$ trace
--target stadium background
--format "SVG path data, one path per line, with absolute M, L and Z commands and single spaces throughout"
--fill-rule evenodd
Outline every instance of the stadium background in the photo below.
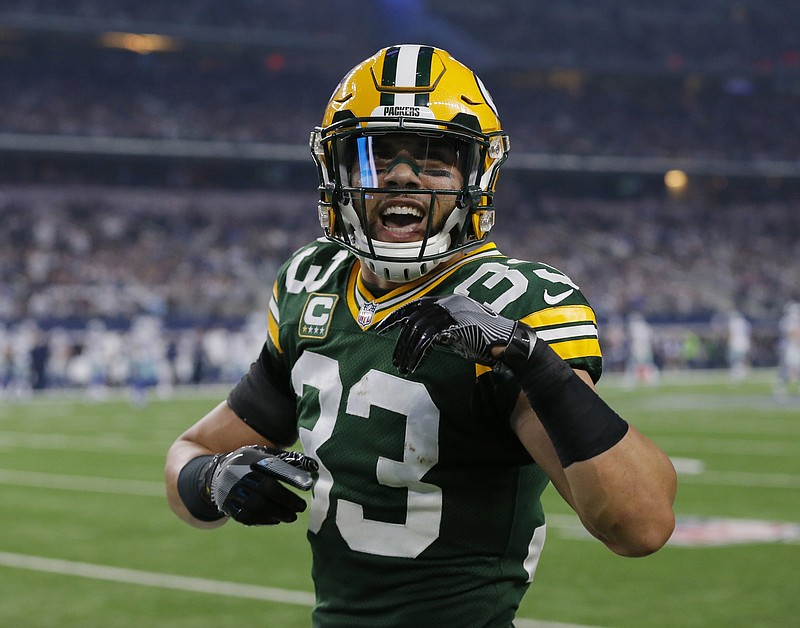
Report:
M 637 8 L 623 1 L 542 3 L 421 0 L 370 2 L 193 2 L 190 8 L 167 2 L 7 2 L 0 8 L 0 316 L 6 386 L 51 386 L 105 380 L 115 385 L 154 365 L 99 367 L 97 354 L 119 357 L 122 344 L 133 345 L 132 320 L 155 317 L 142 325 L 159 336 L 160 378 L 179 382 L 230 379 L 242 366 L 218 355 L 224 334 L 256 330 L 276 267 L 296 247 L 319 234 L 315 219 L 316 177 L 306 144 L 331 91 L 345 70 L 387 43 L 422 41 L 440 45 L 472 66 L 490 87 L 514 144 L 498 190 L 498 240 L 507 254 L 544 260 L 568 273 L 586 292 L 605 328 L 622 323 L 635 311 L 657 327 L 656 360 L 664 367 L 724 367 L 727 315 L 737 309 L 754 325 L 753 364 L 776 365 L 777 322 L 786 301 L 800 298 L 800 165 L 799 161 L 800 50 L 790 26 L 800 10 L 793 2 L 656 2 Z M 607 370 L 623 369 L 625 349 L 608 346 Z
M 797 624 L 796 566 L 800 535 L 798 400 L 773 395 L 779 319 L 787 302 L 800 299 L 800 48 L 796 35 L 800 4 L 788 0 L 686 1 L 565 0 L 555 3 L 503 0 L 310 0 L 262 1 L 4 0 L 0 5 L 0 362 L 0 625 L 24 627 L 240 626 L 244 616 L 267 626 L 306 627 L 312 597 L 303 524 L 259 532 L 231 525 L 209 535 L 185 527 L 166 508 L 161 477 L 164 453 L 174 436 L 221 398 L 263 341 L 265 304 L 277 266 L 299 245 L 317 236 L 315 174 L 306 143 L 336 82 L 348 68 L 386 44 L 417 41 L 443 46 L 478 72 L 493 93 L 513 148 L 498 185 L 498 242 L 507 254 L 545 260 L 570 274 L 597 307 L 608 374 L 600 382 L 613 405 L 665 448 L 680 472 L 677 533 L 664 550 L 644 561 L 621 560 L 581 535 L 579 523 L 552 491 L 545 493 L 549 539 L 533 589 L 520 610 L 519 628 L 610 627 L 782 627 Z M 631 386 L 624 376 L 629 350 L 625 324 L 637 312 L 655 329 L 655 360 L 665 370 L 658 386 Z M 736 309 L 753 325 L 752 372 L 731 383 L 726 356 L 727 316 Z

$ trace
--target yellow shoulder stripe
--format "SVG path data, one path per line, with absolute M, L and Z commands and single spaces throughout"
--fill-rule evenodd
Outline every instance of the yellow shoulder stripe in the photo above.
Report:
M 598 340 L 595 338 L 586 338 L 577 340 L 570 340 L 559 342 L 553 342 L 549 344 L 553 349 L 561 358 L 565 360 L 588 357 L 603 357 Z
M 538 328 L 569 323 L 590 322 L 596 325 L 596 317 L 594 312 L 590 307 L 583 305 L 569 305 L 567 306 L 558 306 L 549 308 L 535 312 L 521 319 L 522 322 L 534 328 Z
M 535 329 L 541 329 L 558 326 L 567 331 L 574 325 L 578 323 L 588 323 L 596 329 L 596 315 L 590 307 L 583 305 L 568 305 L 549 308 L 531 314 L 520 320 Z M 550 345 L 561 358 L 566 360 L 587 357 L 603 357 L 597 335 L 590 337 L 583 335 L 582 337 L 568 338 L 550 341 Z
M 280 353 L 283 353 L 280 343 L 279 332 L 278 309 L 277 310 L 278 298 L 278 282 L 276 281 L 273 286 L 272 295 L 268 309 L 268 334 L 269 338 L 272 343 Z

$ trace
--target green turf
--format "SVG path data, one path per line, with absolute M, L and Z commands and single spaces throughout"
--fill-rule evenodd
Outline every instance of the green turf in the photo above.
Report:
M 76 396 L 46 397 L 24 402 L 3 399 L 0 406 L 0 627 L 175 627 L 260 625 L 296 628 L 309 626 L 310 562 L 303 522 L 263 530 L 230 524 L 215 531 L 198 531 L 177 520 L 166 506 L 161 482 L 164 454 L 172 439 L 222 397 L 199 392 L 134 407 L 123 398 L 98 404 Z M 617 557 L 576 528 L 577 521 L 551 488 L 544 497 L 550 520 L 548 538 L 535 581 L 520 610 L 520 617 L 605 627 L 779 627 L 800 625 L 797 567 L 800 563 L 800 542 L 751 543 L 718 547 L 684 547 L 670 544 L 655 556 L 637 560 Z M 771 374 L 760 373 L 738 386 L 730 385 L 724 373 L 666 377 L 658 387 L 628 389 L 611 376 L 600 387 L 614 407 L 683 464 L 702 465 L 702 472 L 681 476 L 676 510 L 679 517 L 702 516 L 800 523 L 800 399 L 778 400 L 771 395 Z M 177 576 L 255 585 L 257 599 L 177 589 Z M 306 592 L 298 603 L 270 601 L 269 589 Z M 89 564 L 89 578 L 74 573 L 81 564 Z M 105 567 L 122 569 L 106 580 Z M 28 566 L 9 566 L 11 560 L 22 560 Z M 40 559 L 67 561 L 48 564 Z

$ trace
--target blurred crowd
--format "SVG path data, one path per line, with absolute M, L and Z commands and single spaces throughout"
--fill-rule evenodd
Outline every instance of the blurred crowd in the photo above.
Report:
M 312 67 L 294 71 L 271 70 L 261 56 L 189 55 L 140 55 L 118 50 L 97 50 L 83 56 L 65 56 L 57 50 L 40 50 L 20 58 L 0 58 L 0 133 L 51 134 L 78 136 L 206 140 L 304 144 L 344 66 L 340 61 L 327 63 L 334 68 Z M 541 153 L 586 155 L 791 160 L 800 152 L 800 89 L 792 93 L 769 81 L 750 79 L 681 80 L 674 78 L 575 77 L 569 84 L 554 84 L 551 77 L 505 72 L 485 78 L 500 109 L 505 128 L 513 137 L 515 153 Z
M 103 317 L 111 320 L 147 313 L 179 321 L 241 318 L 265 305 L 278 266 L 293 250 L 322 234 L 316 220 L 314 190 L 303 193 L 146 190 L 78 186 L 45 189 L 0 186 L 0 213 L 4 218 L 0 237 L 0 319 L 13 320 L 30 316 L 38 320 Z M 710 320 L 715 313 L 738 309 L 754 320 L 776 318 L 785 302 L 799 297 L 800 275 L 800 200 L 760 203 L 734 202 L 722 205 L 648 197 L 623 200 L 560 197 L 534 192 L 518 192 L 516 203 L 503 202 L 499 192 L 496 240 L 509 256 L 540 259 L 566 272 L 581 286 L 603 320 L 635 311 L 659 321 Z M 517 179 L 511 176 L 503 184 L 509 192 Z
M 141 2 L 137 0 L 76 0 L 66 3 L 59 0 L 4 0 L 2 12 L 12 14 L 68 17 L 95 22 L 122 23 L 147 23 L 164 27 L 171 25 L 207 27 L 217 29 L 224 28 L 273 29 L 278 22 L 285 27 L 312 31 L 330 28 L 329 19 L 333 10 L 313 0 L 287 0 L 277 3 L 254 0 L 231 0 L 221 3 L 210 0 L 196 0 L 191 3 L 178 3 L 161 1 Z M 339 0 L 336 10 L 355 12 L 361 3 L 356 0 Z
M 212 325 L 201 327 L 168 328 L 161 317 L 149 315 L 133 316 L 124 327 L 109 326 L 102 319 L 90 319 L 81 327 L 53 327 L 45 330 L 32 319 L 25 319 L 7 327 L 0 326 L 0 398 L 26 399 L 35 393 L 50 390 L 79 389 L 91 400 L 104 400 L 113 390 L 129 390 L 131 403 L 145 405 L 153 392 L 161 396 L 170 395 L 175 387 L 235 383 L 248 369 L 254 357 L 253 348 L 263 344 L 267 316 L 264 312 L 251 315 L 237 326 Z
M 497 224 L 498 238 L 506 253 L 524 258 L 536 257 L 563 270 L 579 283 L 603 319 L 638 311 L 653 321 L 709 320 L 717 313 L 738 309 L 754 320 L 777 318 L 785 302 L 800 297 L 800 199 L 763 201 L 743 200 L 716 202 L 706 198 L 681 200 L 652 196 L 624 199 L 580 198 L 539 194 L 532 187 L 529 195 L 519 194 L 511 204 L 500 202 Z
M 0 321 L 30 317 L 43 321 L 86 320 L 97 317 L 114 320 L 146 313 L 178 321 L 240 318 L 266 304 L 278 263 L 306 240 L 309 213 L 313 222 L 313 209 L 300 208 L 301 199 L 293 195 L 262 192 L 220 192 L 95 188 L 76 186 L 69 188 L 42 188 L 35 186 L 0 188 L 0 215 L 4 216 L 0 238 Z
M 632 3 L 626 0 L 563 0 L 557 3 L 546 3 L 505 0 L 488 3 L 473 0 L 456 3 L 449 0 L 424 0 L 419 3 L 438 19 L 465 33 L 475 29 L 475 20 L 480 19 L 482 27 L 497 26 L 503 46 L 509 54 L 530 61 L 530 54 L 550 66 L 608 68 L 651 70 L 658 68 L 702 70 L 709 71 L 748 67 L 760 60 L 780 59 L 780 54 L 797 46 L 797 41 L 787 20 L 800 17 L 800 7 L 790 0 L 756 1 L 705 0 L 701 2 L 678 0 L 663 2 Z
M 260 59 L 218 56 L 140 55 L 118 50 L 101 50 L 66 56 L 61 51 L 42 49 L 21 58 L 0 58 L 0 69 L 4 78 L 0 86 L 0 132 L 108 137 L 244 141 L 307 142 L 309 130 L 308 108 L 315 107 L 315 119 L 322 109 L 320 83 L 294 79 L 266 71 Z
M 223 141 L 235 146 L 258 143 L 302 149 L 344 69 L 393 41 L 433 41 L 471 64 L 488 84 L 513 142 L 498 190 L 497 242 L 507 255 L 544 261 L 566 272 L 585 292 L 603 325 L 607 368 L 648 380 L 660 368 L 733 365 L 735 352 L 727 344 L 736 315 L 748 330 L 747 365 L 784 364 L 779 336 L 787 304 L 800 300 L 800 199 L 774 175 L 778 160 L 792 167 L 800 153 L 800 54 L 796 44 L 797 2 L 711 2 L 630 3 L 623 0 L 568 0 L 558 3 L 421 0 L 320 3 L 310 0 L 171 3 L 124 0 L 7 0 L 0 9 L 0 367 L 0 391 L 21 391 L 52 386 L 82 385 L 100 393 L 109 386 L 131 385 L 133 389 L 232 379 L 244 369 L 238 358 L 253 351 L 220 351 L 261 342 L 263 315 L 277 268 L 294 249 L 318 236 L 315 182 L 307 185 L 300 165 L 287 158 L 238 172 L 244 161 L 191 162 L 177 158 L 151 159 L 149 170 L 131 155 L 115 161 L 98 152 L 75 159 L 36 143 L 39 136 L 114 138 Z M 723 159 L 754 182 L 748 193 L 668 195 L 661 189 L 578 192 L 593 173 L 575 172 L 558 183 L 540 186 L 538 173 L 514 162 L 530 153 L 557 156 L 688 158 L 708 165 Z M 178 38 L 175 51 L 145 54 L 98 45 L 100 32 L 112 30 L 164 33 Z M 634 348 L 636 338 L 650 338 L 650 352 Z M 759 198 L 765 180 L 776 188 Z
M 787 94 L 762 83 L 729 81 L 722 83 L 680 84 L 674 81 L 634 81 L 609 79 L 578 85 L 573 89 L 534 88 L 501 90 L 500 97 L 508 129 L 515 141 L 514 147 L 523 152 L 558 153 L 589 155 L 742 160 L 774 160 L 795 159 L 800 152 L 800 122 L 793 113 L 800 105 L 800 94 Z
M 35 24 L 35 18 L 62 20 L 61 29 L 74 24 L 110 24 L 136 32 L 192 33 L 212 39 L 208 30 L 260 34 L 263 41 L 271 41 L 279 30 L 295 38 L 290 47 L 309 49 L 327 43 L 329 53 L 348 53 L 358 46 L 431 40 L 435 36 L 442 47 L 474 51 L 485 68 L 497 64 L 526 66 L 640 69 L 663 69 L 713 72 L 792 62 L 785 55 L 797 47 L 794 25 L 800 17 L 800 8 L 793 0 L 747 1 L 716 0 L 633 3 L 626 0 L 563 0 L 557 3 L 498 0 L 493 2 L 438 0 L 340 0 L 335 3 L 321 3 L 314 0 L 285 0 L 279 3 L 256 0 L 229 0 L 225 3 L 203 0 L 186 3 L 126 0 L 5 0 L 0 10 L 0 17 L 25 16 L 27 24 Z
M 0 187 L 0 212 L 5 224 L 0 233 L 0 331 L 5 331 L 5 367 L 0 366 L 0 381 L 13 381 L 12 354 L 33 354 L 37 336 L 44 334 L 43 342 L 70 345 L 76 364 L 58 369 L 46 381 L 62 381 L 67 376 L 88 381 L 90 356 L 119 351 L 131 361 L 130 340 L 124 340 L 142 317 L 154 320 L 173 340 L 160 342 L 162 357 L 172 351 L 171 374 L 164 381 L 184 381 L 190 371 L 184 356 L 199 354 L 190 341 L 200 342 L 205 330 L 236 334 L 265 311 L 276 270 L 294 249 L 319 236 L 313 193 L 263 191 L 239 192 L 89 187 Z M 718 322 L 735 310 L 767 334 L 752 360 L 763 365 L 776 363 L 778 321 L 786 303 L 800 298 L 800 240 L 800 201 L 761 203 L 733 202 L 719 205 L 651 197 L 624 200 L 582 199 L 513 190 L 518 178 L 511 175 L 503 184 L 516 203 L 499 203 L 496 239 L 506 255 L 543 260 L 567 273 L 585 292 L 603 325 L 608 325 L 607 360 L 610 370 L 625 368 L 625 343 L 616 348 L 614 329 L 637 317 L 661 325 L 679 325 L 681 336 L 663 335 L 657 358 L 674 366 L 724 366 L 724 331 Z M 695 324 L 711 332 L 702 353 L 688 354 L 686 331 Z M 114 341 L 100 351 L 75 350 L 101 326 Z M 216 364 L 216 372 L 233 373 L 243 366 Z M 57 346 L 48 348 L 50 356 L 64 353 Z

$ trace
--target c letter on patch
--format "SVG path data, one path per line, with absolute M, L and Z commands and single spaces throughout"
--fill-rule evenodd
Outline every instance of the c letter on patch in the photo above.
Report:
M 332 294 L 311 293 L 306 301 L 301 319 L 299 323 L 298 336 L 305 338 L 317 338 L 321 339 L 327 337 L 332 314 L 339 297 Z

